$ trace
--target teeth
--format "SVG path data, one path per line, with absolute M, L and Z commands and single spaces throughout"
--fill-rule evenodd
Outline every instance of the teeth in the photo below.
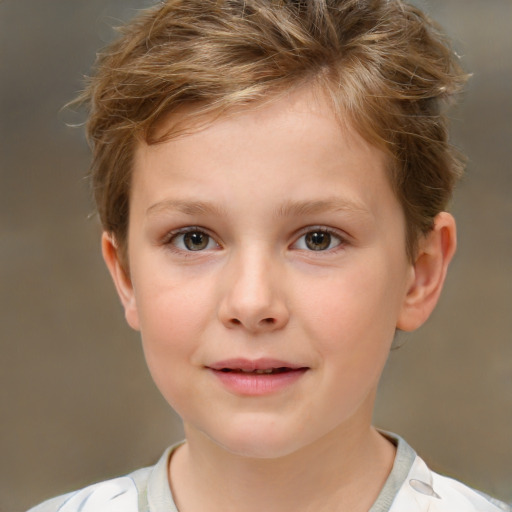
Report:
M 258 374 L 271 374 L 273 371 L 273 369 L 265 369 L 257 370 L 251 371 L 253 370 L 248 370 L 240 369 L 239 371 L 243 373 L 249 374 L 253 373 Z
M 231 368 L 223 368 L 219 370 L 225 373 L 232 372 L 237 372 L 247 374 L 271 374 L 282 373 L 291 370 L 285 367 L 281 367 L 279 368 L 272 368 L 262 369 L 250 370 L 238 368 L 239 369 Z

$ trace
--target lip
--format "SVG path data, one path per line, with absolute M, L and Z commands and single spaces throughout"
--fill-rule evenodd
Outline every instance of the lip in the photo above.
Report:
M 206 366 L 211 369 L 220 371 L 225 369 L 251 371 L 284 368 L 288 368 L 292 370 L 296 370 L 305 367 L 296 364 L 281 360 L 269 358 L 261 358 L 253 360 L 242 358 L 234 358 L 216 362 Z
M 215 362 L 205 367 L 221 382 L 224 387 L 235 394 L 249 396 L 260 396 L 277 393 L 291 386 L 303 377 L 309 368 L 285 361 L 267 358 L 252 360 L 241 358 L 237 358 Z M 273 373 L 262 373 L 271 371 Z

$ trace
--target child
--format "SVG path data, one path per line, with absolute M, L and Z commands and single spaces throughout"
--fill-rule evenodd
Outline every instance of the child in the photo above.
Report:
M 34 508 L 32 512 L 184 512 L 251 511 L 379 512 L 510 511 L 510 507 L 482 495 L 457 482 L 432 472 L 403 439 L 370 426 L 378 381 L 397 329 L 411 331 L 425 322 L 437 302 L 456 243 L 454 219 L 444 211 L 462 166 L 448 142 L 442 105 L 461 88 L 465 78 L 445 40 L 419 10 L 398 0 L 243 0 L 169 0 L 138 17 L 124 29 L 124 35 L 99 57 L 97 70 L 82 98 L 90 107 L 88 132 L 94 151 L 92 174 L 96 201 L 104 228 L 102 249 L 131 327 L 140 330 L 148 366 L 158 388 L 184 420 L 186 441 L 166 450 L 157 465 L 53 499 Z

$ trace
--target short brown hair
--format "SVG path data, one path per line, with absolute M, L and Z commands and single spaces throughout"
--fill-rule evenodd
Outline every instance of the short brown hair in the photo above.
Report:
M 464 165 L 448 141 L 445 101 L 460 89 L 466 79 L 450 46 L 435 24 L 417 8 L 398 0 L 168 0 L 142 13 L 122 29 L 122 36 L 98 55 L 95 73 L 80 99 L 88 104 L 90 114 L 86 130 L 93 149 L 91 173 L 95 198 L 104 229 L 113 235 L 122 252 L 126 251 L 132 160 L 137 141 L 152 143 L 155 125 L 161 118 L 188 106 L 197 106 L 190 115 L 219 115 L 228 110 L 273 98 L 295 86 L 312 82 L 323 88 L 337 113 L 343 114 L 364 138 L 390 155 L 390 181 L 404 211 L 407 227 L 407 253 L 412 257 L 419 236 L 432 228 L 434 217 L 445 208 Z

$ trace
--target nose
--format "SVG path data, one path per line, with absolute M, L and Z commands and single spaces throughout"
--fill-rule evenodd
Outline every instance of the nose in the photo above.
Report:
M 220 302 L 218 313 L 220 321 L 228 328 L 235 328 L 244 329 L 252 333 L 263 333 L 281 329 L 289 322 L 289 311 L 284 295 L 284 276 L 274 258 L 265 255 L 260 251 L 252 251 L 246 250 L 233 257 L 227 265 L 223 287 L 223 295 Z

